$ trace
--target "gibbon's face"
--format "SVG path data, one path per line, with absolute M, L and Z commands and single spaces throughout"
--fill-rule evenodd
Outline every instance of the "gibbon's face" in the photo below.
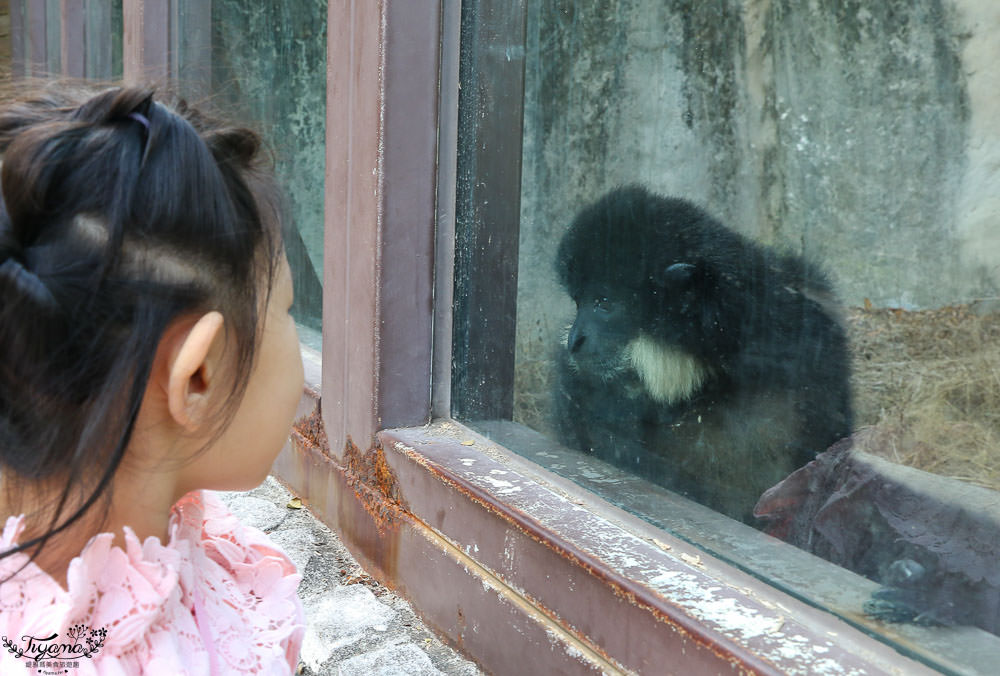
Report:
M 589 372 L 610 374 L 621 369 L 624 351 L 629 342 L 638 335 L 638 324 L 634 315 L 637 301 L 633 294 L 621 289 L 612 289 L 604 284 L 588 285 L 574 298 L 577 308 L 576 316 L 568 335 L 566 346 L 572 361 Z

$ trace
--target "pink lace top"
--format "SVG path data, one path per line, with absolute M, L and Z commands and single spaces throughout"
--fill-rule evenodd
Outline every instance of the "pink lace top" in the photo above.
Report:
M 293 674 L 304 632 L 304 617 L 296 592 L 300 577 L 291 561 L 262 532 L 241 524 L 211 492 L 193 491 L 174 505 L 169 524 L 169 541 L 165 546 L 154 536 L 142 542 L 126 528 L 125 548 L 113 546 L 111 533 L 97 534 L 68 566 L 66 590 L 33 563 L 0 585 L 0 674 L 55 674 L 117 676 L 137 674 Z M 9 517 L 0 539 L 0 552 L 14 545 L 23 527 L 23 517 Z M 28 556 L 19 553 L 0 560 L 0 581 L 22 567 Z

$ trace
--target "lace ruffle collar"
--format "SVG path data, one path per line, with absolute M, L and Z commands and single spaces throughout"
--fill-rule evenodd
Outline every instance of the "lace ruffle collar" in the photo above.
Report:
M 33 563 L 0 585 L 0 633 L 8 637 L 33 636 L 45 637 L 57 632 L 63 641 L 73 635 L 78 641 L 92 638 L 87 632 L 105 630 L 100 647 L 90 657 L 80 660 L 80 675 L 108 660 L 120 661 L 125 673 L 257 674 L 292 673 L 305 627 L 296 591 L 300 578 L 290 560 L 261 532 L 241 524 L 212 493 L 198 491 L 185 496 L 173 508 L 166 545 L 153 536 L 141 542 L 131 530 L 125 529 L 124 548 L 114 545 L 112 533 L 97 534 L 68 566 L 66 590 Z M 8 518 L 0 540 L 0 552 L 15 545 L 24 525 L 23 516 Z M 28 556 L 17 554 L 0 560 L 0 580 L 22 568 Z M 13 654 L 7 649 L 0 658 L 0 667 L 7 667 Z

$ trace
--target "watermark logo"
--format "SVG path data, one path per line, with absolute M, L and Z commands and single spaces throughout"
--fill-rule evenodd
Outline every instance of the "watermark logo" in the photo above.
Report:
M 4 635 L 1 643 L 11 654 L 28 661 L 27 666 L 38 669 L 44 674 L 53 674 L 68 673 L 68 669 L 79 667 L 80 658 L 92 659 L 102 649 L 108 631 L 104 628 L 95 629 L 82 624 L 70 626 L 66 633 L 66 639 L 61 641 L 58 632 L 48 636 L 22 635 L 18 643 Z

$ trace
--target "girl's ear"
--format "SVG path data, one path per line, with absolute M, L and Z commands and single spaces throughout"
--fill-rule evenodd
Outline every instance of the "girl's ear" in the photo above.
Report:
M 199 429 L 211 413 L 212 394 L 223 370 L 221 362 L 224 350 L 223 317 L 218 311 L 211 311 L 201 316 L 186 333 L 178 337 L 179 344 L 169 365 L 167 395 L 169 414 L 180 426 L 192 432 Z

